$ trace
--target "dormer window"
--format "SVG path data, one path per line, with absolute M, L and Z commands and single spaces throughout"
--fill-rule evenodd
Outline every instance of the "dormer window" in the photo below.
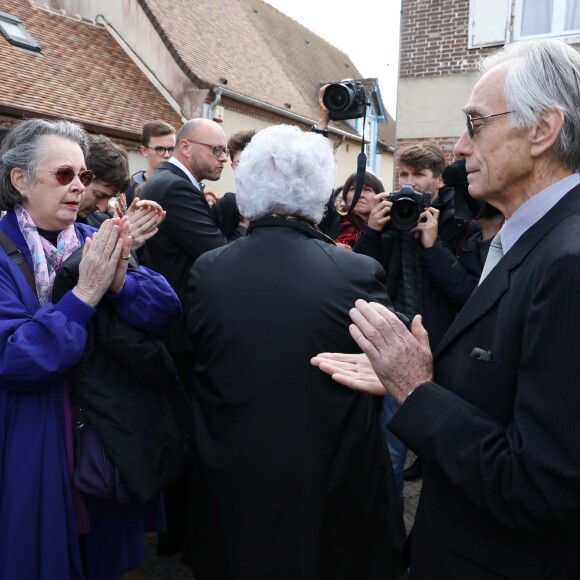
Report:
M 1 12 L 0 13 L 0 30 L 11 45 L 35 52 L 40 52 L 40 47 L 33 38 L 26 30 L 21 20 L 14 16 Z

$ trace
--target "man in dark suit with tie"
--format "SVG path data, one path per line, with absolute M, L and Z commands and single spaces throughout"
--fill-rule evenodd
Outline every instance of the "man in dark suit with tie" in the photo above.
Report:
M 229 159 L 225 133 L 219 124 L 211 120 L 198 118 L 187 121 L 176 134 L 176 147 L 172 157 L 161 165 L 146 182 L 140 194 L 141 199 L 155 200 L 166 212 L 166 219 L 160 224 L 158 233 L 147 242 L 141 258 L 142 264 L 163 275 L 170 284 L 183 304 L 185 297 L 185 288 L 189 273 L 196 259 L 205 252 L 223 246 L 229 241 L 217 227 L 211 215 L 209 206 L 203 194 L 202 180 L 217 181 Z M 176 489 L 166 490 L 166 499 L 168 522 L 168 533 L 160 538 L 159 549 L 160 555 L 170 555 L 180 550 L 183 539 L 185 480 L 175 483 Z M 179 317 L 166 331 L 163 337 L 174 361 L 183 384 L 188 392 L 191 388 L 191 369 L 193 357 L 193 346 L 185 331 L 183 316 Z M 245 235 L 246 228 L 240 224 L 234 231 L 230 240 Z
M 580 319 L 580 106 L 580 55 L 566 44 L 552 39 L 511 44 L 482 63 L 483 73 L 465 108 L 468 128 L 455 146 L 455 156 L 466 159 L 470 194 L 497 207 L 506 217 L 485 276 L 440 343 L 433 357 L 420 318 L 414 319 L 411 334 L 385 307 L 360 301 L 352 312 L 352 334 L 367 355 L 321 354 L 312 362 L 349 387 L 394 397 L 402 406 L 388 427 L 424 460 L 423 488 L 411 540 L 411 579 L 571 579 L 580 577 Z

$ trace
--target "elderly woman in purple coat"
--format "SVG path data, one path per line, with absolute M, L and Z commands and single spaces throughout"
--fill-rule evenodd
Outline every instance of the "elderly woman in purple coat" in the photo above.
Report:
M 130 504 L 111 508 L 114 518 L 100 512 L 97 522 L 90 498 L 82 495 L 71 482 L 72 462 L 71 406 L 66 386 L 67 372 L 81 359 L 87 340 L 87 327 L 101 301 L 109 301 L 129 324 L 156 334 L 180 312 L 179 302 L 164 278 L 145 268 L 127 269 L 131 245 L 130 226 L 126 217 L 107 220 L 98 231 L 75 222 L 80 200 L 93 175 L 84 164 L 89 142 L 82 127 L 66 121 L 27 120 L 11 129 L 0 150 L 0 209 L 8 211 L 0 222 L 0 231 L 18 251 L 12 257 L 0 248 L 0 578 L 24 580 L 113 579 L 141 564 L 145 508 Z M 69 255 L 84 246 L 77 285 L 53 305 L 50 298 L 56 272 Z M 34 280 L 27 280 L 17 258 L 25 259 Z M 163 519 L 162 507 L 157 518 Z

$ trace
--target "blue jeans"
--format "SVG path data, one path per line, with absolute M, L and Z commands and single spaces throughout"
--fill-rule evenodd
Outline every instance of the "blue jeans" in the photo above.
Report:
M 381 415 L 381 424 L 393 465 L 397 487 L 402 505 L 403 503 L 403 490 L 404 484 L 403 475 L 407 453 L 407 446 L 387 428 L 387 425 L 394 416 L 400 407 L 393 397 L 384 397 Z

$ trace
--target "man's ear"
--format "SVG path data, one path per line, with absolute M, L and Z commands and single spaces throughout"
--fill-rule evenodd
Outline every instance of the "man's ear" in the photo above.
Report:
M 140 153 L 146 157 L 147 157 L 147 148 L 144 146 L 142 144 L 139 148 Z
M 553 147 L 562 129 L 564 121 L 564 114 L 560 109 L 556 109 L 543 114 L 538 124 L 533 127 L 530 136 L 530 152 L 533 157 L 539 157 L 545 153 Z
M 10 173 L 11 182 L 17 191 L 23 195 L 24 195 L 28 187 L 28 178 L 27 174 L 23 169 L 19 168 L 13 168 Z

